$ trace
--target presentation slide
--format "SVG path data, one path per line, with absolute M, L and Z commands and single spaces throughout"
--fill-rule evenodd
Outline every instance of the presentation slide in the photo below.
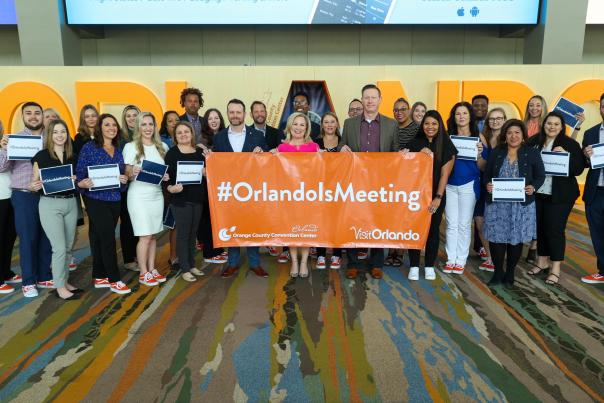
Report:
M 0 0 L 0 25 L 16 25 L 17 23 L 16 13 L 15 6 L 15 0 Z
M 235 25 L 250 24 L 254 25 L 275 24 L 536 24 L 538 15 L 539 0 L 65 0 L 66 4 L 68 23 L 78 25 L 121 25 L 140 24 L 151 25 L 166 24 Z
M 588 7 L 586 19 L 586 24 L 604 24 L 604 0 L 588 0 Z

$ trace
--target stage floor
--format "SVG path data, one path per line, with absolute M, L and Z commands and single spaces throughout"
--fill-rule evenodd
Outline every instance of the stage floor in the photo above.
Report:
M 546 286 L 542 277 L 529 277 L 524 262 L 518 270 L 516 290 L 490 289 L 484 284 L 491 274 L 478 271 L 479 258 L 471 258 L 468 271 L 462 276 L 438 272 L 436 281 L 408 281 L 406 268 L 386 268 L 383 281 L 366 278 L 346 280 L 343 270 L 313 271 L 310 279 L 289 279 L 289 265 L 277 265 L 276 259 L 263 254 L 262 260 L 270 276 L 267 280 L 241 269 L 235 278 L 223 279 L 219 276 L 221 266 L 213 265 L 199 282 L 188 284 L 167 269 L 167 248 L 164 235 L 158 255 L 159 269 L 171 277 L 161 287 L 138 286 L 134 272 L 125 273 L 133 294 L 122 296 L 91 288 L 91 262 L 87 245 L 78 245 L 79 268 L 71 274 L 74 284 L 87 290 L 80 301 L 63 302 L 44 289 L 38 298 L 25 299 L 19 291 L 0 297 L 0 401 L 36 402 L 41 401 L 103 401 L 310 402 L 403 402 L 450 401 L 573 402 L 604 401 L 604 287 L 582 284 L 579 276 L 595 271 L 595 260 L 583 212 L 574 211 L 569 224 L 567 258 L 559 286 Z

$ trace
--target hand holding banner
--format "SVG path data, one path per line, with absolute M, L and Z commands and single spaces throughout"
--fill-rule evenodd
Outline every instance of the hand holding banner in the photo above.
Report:
M 108 164 L 104 165 L 87 166 L 88 176 L 93 181 L 93 187 L 88 190 L 92 191 L 96 191 L 120 188 L 121 185 L 120 180 L 120 175 L 121 175 L 118 164 Z
M 36 135 L 22 135 L 12 134 L 8 136 L 7 155 L 8 160 L 31 160 L 43 147 L 43 143 L 42 136 Z
M 160 185 L 168 168 L 167 165 L 160 164 L 147 160 L 143 160 L 141 165 L 141 169 L 136 177 L 136 181 L 148 183 L 155 185 Z
M 493 178 L 492 181 L 493 185 L 492 198 L 493 202 L 525 202 L 526 198 L 525 187 L 525 178 Z
M 359 247 L 387 247 L 421 249 L 425 246 L 431 217 L 428 208 L 432 200 L 432 158 L 424 153 L 408 153 L 404 157 L 399 153 L 283 153 L 279 155 L 239 153 L 212 153 L 207 160 L 208 191 L 216 246 L 273 246 L 280 245 L 354 248 Z
M 60 166 L 47 168 L 41 168 L 39 171 L 43 189 L 45 195 L 58 193 L 75 189 L 73 178 L 72 164 L 70 164 Z

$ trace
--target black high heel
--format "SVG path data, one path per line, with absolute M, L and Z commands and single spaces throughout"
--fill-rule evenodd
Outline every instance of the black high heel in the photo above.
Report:
M 78 294 L 75 293 L 71 296 L 67 298 L 64 298 L 60 296 L 57 290 L 55 290 L 54 293 L 56 297 L 62 300 L 67 301 L 76 300 L 80 298 Z

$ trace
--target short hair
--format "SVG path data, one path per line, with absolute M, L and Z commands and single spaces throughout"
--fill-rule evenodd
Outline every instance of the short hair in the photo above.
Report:
M 117 134 L 112 140 L 112 145 L 117 148 L 119 145 L 119 138 L 121 129 L 118 120 L 112 114 L 104 113 L 98 117 L 97 124 L 94 130 L 94 136 L 93 141 L 97 147 L 102 147 L 104 143 L 102 132 L 102 125 L 104 120 L 109 118 L 114 120 L 117 126 Z
M 183 89 L 180 95 L 180 104 L 183 108 L 185 104 L 185 100 L 187 96 L 192 94 L 198 96 L 200 107 L 204 106 L 203 94 L 198 88 L 191 87 Z
M 60 160 L 54 150 L 54 143 L 52 137 L 52 133 L 56 125 L 62 125 L 66 130 L 66 141 L 64 147 L 65 154 L 67 159 L 72 158 L 73 154 L 73 150 L 71 137 L 66 122 L 60 119 L 50 121 L 46 129 L 45 149 L 47 149 L 49 153 L 51 158 L 55 160 Z
M 294 99 L 299 96 L 303 96 L 306 100 L 308 104 L 310 104 L 310 100 L 309 96 L 306 92 L 302 91 L 295 92 L 292 98 L 292 103 Z
M 408 109 L 410 105 L 409 103 L 405 98 L 401 97 L 399 98 L 395 101 L 393 105 L 396 105 L 397 103 L 401 103 L 401 102 L 407 105 Z
M 511 119 L 506 121 L 502 128 L 498 138 L 498 146 L 507 146 L 506 141 L 506 134 L 508 130 L 512 127 L 517 127 L 521 129 L 522 134 L 524 143 L 528 138 L 528 133 L 526 125 L 522 120 L 516 119 Z
M 184 126 L 188 128 L 191 134 L 191 140 L 190 144 L 194 149 L 196 145 L 195 142 L 196 138 L 195 137 L 195 131 L 192 124 L 190 122 L 182 120 L 177 123 L 174 129 L 174 145 L 176 146 L 178 143 L 176 137 L 176 131 L 179 126 Z
M 250 110 L 253 110 L 254 108 L 254 106 L 259 105 L 263 106 L 265 110 L 267 109 L 265 104 L 262 101 L 256 100 L 254 101 L 253 101 L 250 107 Z
M 366 90 L 373 89 L 377 90 L 380 97 L 381 97 L 381 90 L 374 84 L 366 84 L 366 85 L 362 87 L 361 94 L 362 96 Z
M 474 96 L 473 95 L 472 102 L 473 104 L 475 100 L 482 99 L 486 100 L 487 104 L 489 103 L 489 99 L 486 95 L 482 94 L 478 94 Z
M 360 99 L 356 98 L 354 98 L 354 99 L 350 101 L 349 106 L 350 108 L 350 105 L 354 102 L 358 102 L 362 104 L 362 101 Z
M 294 120 L 298 117 L 303 117 L 306 123 L 306 129 L 304 139 L 305 142 L 309 142 L 311 139 L 310 135 L 311 129 L 311 123 L 309 118 L 306 114 L 299 112 L 294 112 L 288 117 L 285 129 L 285 134 L 286 138 L 285 141 L 287 142 L 291 141 L 291 136 L 290 132 L 293 125 Z
M 245 113 L 246 108 L 244 103 L 242 100 L 234 98 L 234 99 L 229 100 L 227 104 L 227 111 L 229 106 L 229 105 L 233 104 L 237 104 L 242 106 Z
M 24 109 L 28 107 L 35 107 L 39 108 L 42 113 L 43 111 L 43 109 L 41 105 L 36 102 L 31 101 L 27 101 L 29 102 L 24 103 L 21 108 L 21 113 L 23 113 Z

